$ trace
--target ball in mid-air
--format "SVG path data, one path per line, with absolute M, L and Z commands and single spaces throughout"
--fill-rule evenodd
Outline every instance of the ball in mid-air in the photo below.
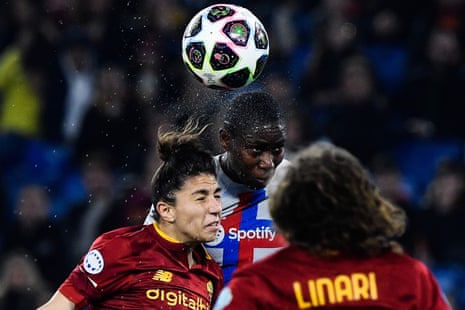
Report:
M 269 41 L 267 32 L 259 19 L 247 9 L 240 6 L 228 4 L 215 4 L 203 9 L 194 16 L 186 27 L 182 40 L 182 54 L 183 60 L 187 67 L 201 83 L 210 88 L 228 90 L 244 87 L 256 80 L 263 70 L 269 54 Z

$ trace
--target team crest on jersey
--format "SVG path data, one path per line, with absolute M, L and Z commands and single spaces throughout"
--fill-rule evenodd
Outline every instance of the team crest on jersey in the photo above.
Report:
M 83 266 L 86 272 L 90 274 L 97 274 L 101 272 L 103 270 L 104 266 L 104 260 L 102 254 L 97 250 L 95 249 L 89 252 L 88 252 L 84 259 Z
M 224 228 L 220 223 L 218 229 L 216 236 L 214 240 L 207 243 L 205 244 L 208 246 L 215 246 L 221 243 L 223 240 L 225 236 L 225 232 Z

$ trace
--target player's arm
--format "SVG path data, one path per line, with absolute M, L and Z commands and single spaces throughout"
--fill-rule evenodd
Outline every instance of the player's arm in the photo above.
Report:
M 54 309 L 61 310 L 74 310 L 76 305 L 61 293 L 58 290 L 51 298 L 48 302 L 38 308 L 37 310 L 56 310 Z

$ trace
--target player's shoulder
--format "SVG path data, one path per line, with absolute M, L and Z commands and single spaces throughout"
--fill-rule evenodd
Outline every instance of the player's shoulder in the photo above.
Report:
M 102 245 L 120 244 L 123 242 L 129 242 L 134 239 L 137 235 L 143 234 L 146 229 L 146 225 L 134 225 L 132 226 L 127 226 L 114 229 L 104 233 L 95 239 L 93 246 Z
M 429 273 L 429 269 L 425 263 L 424 262 L 409 255 L 404 253 L 400 253 L 390 252 L 388 258 L 395 264 L 397 264 L 402 266 L 407 270 L 409 270 L 413 272 L 424 273 Z
M 268 184 L 266 189 L 270 192 L 273 192 L 284 177 L 292 163 L 287 159 L 283 159 L 283 161 L 278 165 L 272 178 Z
M 389 252 L 373 257 L 369 259 L 371 265 L 380 266 L 385 266 L 397 270 L 408 277 L 415 278 L 430 277 L 431 273 L 430 269 L 425 263 L 420 260 L 413 257 L 406 253 Z
M 292 167 L 292 162 L 287 159 L 283 159 L 283 160 L 278 166 L 276 169 L 275 176 L 274 174 L 274 179 L 278 178 L 282 178 L 284 175 L 288 170 L 291 165 Z
M 292 164 L 292 162 L 288 159 L 286 158 L 285 157 L 277 168 L 277 170 L 287 170 Z
M 117 236 L 123 236 L 130 235 L 136 233 L 140 233 L 145 227 L 145 225 L 133 225 L 131 226 L 126 226 L 113 229 L 102 234 L 101 236 L 104 236 L 108 238 L 113 238 Z

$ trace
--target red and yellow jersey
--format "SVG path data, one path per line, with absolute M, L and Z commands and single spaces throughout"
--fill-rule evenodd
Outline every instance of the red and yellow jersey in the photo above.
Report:
M 268 198 L 275 190 L 290 165 L 289 161 L 284 159 L 276 169 L 275 173 L 265 188 L 253 190 L 243 184 L 235 182 L 223 171 L 219 162 L 221 154 L 214 157 L 217 164 L 218 182 L 222 190 L 221 198 L 222 210 L 222 218 L 219 231 L 215 240 L 204 244 L 215 260 L 220 264 L 223 270 L 225 283 L 228 282 L 236 268 L 258 261 L 285 246 L 287 242 L 275 231 L 268 207 Z M 153 204 L 150 211 L 145 220 L 145 224 L 153 223 Z
M 96 239 L 88 252 L 60 287 L 59 291 L 77 305 L 78 309 L 86 305 L 91 309 L 194 309 L 205 310 L 211 308 L 223 284 L 223 278 L 221 268 L 210 256 L 203 246 L 199 245 L 192 253 L 195 264 L 189 268 L 188 257 L 190 250 L 185 244 L 179 243 L 164 234 L 154 225 L 134 226 L 117 229 L 102 235 Z
M 436 280 L 428 268 L 421 262 L 406 255 L 391 253 L 371 258 L 359 258 L 339 257 L 329 260 L 323 260 L 314 257 L 304 249 L 294 246 L 289 246 L 279 251 L 259 262 L 237 270 L 229 284 L 222 292 L 214 309 L 249 309 L 397 309 L 407 310 L 411 309 L 450 310 L 450 306 L 447 302 Z

